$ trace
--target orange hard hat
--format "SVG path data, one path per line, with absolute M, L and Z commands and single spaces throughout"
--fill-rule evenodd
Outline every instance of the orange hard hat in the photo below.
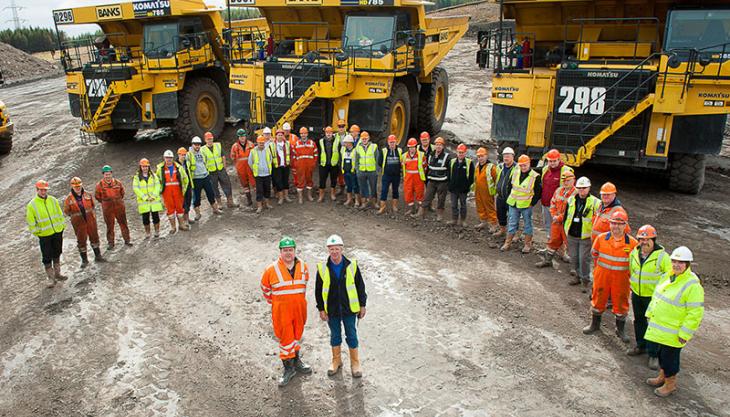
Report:
M 389 143 L 395 143 L 397 142 L 397 138 L 396 136 L 391 134 L 391 135 L 388 136 L 387 141 Z
M 420 137 L 420 139 L 430 139 L 430 134 L 428 132 L 424 131 L 425 132 L 421 132 Z
M 214 137 L 214 135 L 210 132 L 205 132 L 204 135 L 204 139 L 213 139 Z
M 488 152 L 486 148 L 482 147 L 481 147 L 476 151 L 476 155 L 479 156 L 484 156 L 488 155 Z
M 35 185 L 37 189 L 40 189 L 47 190 L 50 188 L 48 182 L 45 180 L 38 180 Z
M 259 143 L 264 143 L 266 142 L 266 138 L 263 136 L 258 136 L 256 142 Z
M 445 144 L 445 140 L 441 137 L 437 137 L 434 142 L 436 144 L 446 145 Z
M 528 164 L 528 166 L 531 162 L 531 161 L 528 155 L 523 154 L 519 156 L 518 160 L 518 164 L 522 165 L 523 164 Z
M 600 190 L 600 194 L 613 194 L 617 193 L 617 189 L 615 185 L 614 184 L 610 182 L 605 182 L 607 183 L 603 184 Z
M 556 160 L 560 159 L 560 152 L 556 149 L 551 149 L 547 154 L 547 160 Z
M 142 166 L 150 166 L 150 163 L 148 159 L 144 158 L 143 158 L 139 161 L 139 165 Z
M 416 147 L 418 144 L 417 140 L 414 138 L 410 138 L 407 143 L 407 146 L 410 147 Z
M 637 235 L 636 237 L 640 239 L 645 239 L 656 238 L 657 234 L 656 229 L 652 226 L 647 224 L 638 229 Z
M 301 127 L 299 131 L 301 135 L 302 134 L 307 133 L 308 135 L 308 131 L 307 127 Z
M 180 155 L 186 155 L 187 153 L 187 149 L 183 148 L 185 147 L 181 147 L 177 150 L 177 154 Z
M 333 128 L 330 126 L 328 126 L 323 130 L 327 133 L 331 133 L 333 132 Z
M 73 186 L 82 186 L 82 180 L 78 177 L 73 177 L 70 181 L 70 185 Z
M 353 124 L 350 128 L 350 132 L 360 132 L 361 130 L 359 126 L 355 124 Z
M 337 121 L 338 128 L 339 127 L 344 127 L 346 126 L 346 122 L 343 120 L 341 119 Z
M 617 210 L 612 213 L 609 222 L 612 223 L 627 223 L 628 221 L 628 216 L 625 210 L 621 209 Z
M 360 138 L 365 139 L 369 139 L 370 137 L 369 133 L 366 131 L 365 131 L 361 133 Z
M 458 152 L 466 152 L 467 150 L 467 149 L 466 145 L 462 143 L 463 144 L 459 144 L 456 149 L 457 149 Z

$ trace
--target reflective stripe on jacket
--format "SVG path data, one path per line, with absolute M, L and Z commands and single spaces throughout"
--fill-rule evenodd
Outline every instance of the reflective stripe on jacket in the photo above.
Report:
M 538 176 L 538 175 L 532 168 L 525 179 L 520 183 L 520 179 L 522 172 L 518 169 L 512 171 L 511 176 L 511 185 L 512 189 L 508 198 L 507 199 L 507 204 L 514 207 L 522 209 L 530 207 L 535 193 L 535 186 Z
M 592 237 L 592 221 L 595 210 L 597 210 L 601 202 L 599 199 L 589 194 L 586 200 L 585 205 L 581 214 L 581 239 L 587 239 Z M 569 235 L 569 231 L 575 215 L 577 193 L 569 198 L 564 221 L 564 228 L 566 235 Z
M 44 237 L 65 231 L 65 218 L 59 202 L 56 198 L 49 195 L 44 199 L 36 195 L 28 204 L 26 208 L 26 221 L 30 232 L 34 235 L 40 237 Z
M 150 170 L 149 175 L 145 180 L 139 173 L 133 177 L 133 190 L 137 198 L 138 212 L 142 214 L 150 212 L 157 212 L 162 210 L 161 189 L 160 181 L 154 173 Z
M 407 152 L 401 155 L 402 168 L 404 175 L 409 174 L 418 174 L 420 179 L 425 182 L 426 178 L 425 174 L 424 163 L 423 161 L 424 157 L 421 152 L 416 151 L 415 156 L 411 158 L 410 153 Z
M 173 160 L 173 165 L 177 174 L 179 178 L 179 184 L 169 184 L 165 181 L 161 181 L 161 188 L 160 193 L 164 192 L 166 185 L 180 185 L 182 194 L 184 195 L 190 183 L 190 179 L 187 174 L 186 170 L 177 162 Z M 161 180 L 167 178 L 166 176 L 169 172 L 169 168 L 164 164 L 166 163 L 162 162 L 157 165 L 157 169 L 156 172 L 157 178 Z
M 294 277 L 290 275 L 283 261 L 280 258 L 270 266 L 269 266 L 262 276 L 261 287 L 264 297 L 269 304 L 275 304 L 279 302 L 284 302 L 288 299 L 295 298 L 305 299 L 306 288 L 309 278 L 309 274 L 307 265 L 295 258 Z
M 642 264 L 640 260 L 641 247 L 637 246 L 630 254 L 630 266 L 631 276 L 630 283 L 632 291 L 639 296 L 644 297 L 650 297 L 663 276 L 667 273 L 672 273 L 672 265 L 669 255 L 659 246 L 652 252 Z
M 355 149 L 355 167 L 357 172 L 376 172 L 376 153 L 378 149 L 374 143 L 368 143 L 367 150 L 361 142 Z
M 648 320 L 648 326 L 645 336 L 646 340 L 673 347 L 683 348 L 687 343 L 680 342 L 679 337 L 687 341 L 691 340 L 701 323 L 704 313 L 704 291 L 699 279 L 688 267 L 683 273 L 676 277 L 671 273 L 666 274 L 656 288 L 646 312 Z
M 334 136 L 332 146 L 332 155 L 330 161 L 330 166 L 335 166 L 339 165 L 340 159 L 339 161 L 340 156 L 339 152 L 340 146 L 340 140 L 338 136 Z M 326 153 L 325 138 L 321 138 L 319 142 L 320 148 L 320 166 L 325 166 L 327 162 L 328 156 Z
M 224 169 L 222 152 L 221 149 L 221 144 L 214 141 L 212 149 L 207 145 L 201 146 L 201 153 L 205 156 L 206 162 L 206 167 L 209 173 L 215 172 Z
M 352 313 L 358 313 L 360 310 L 360 303 L 357 290 L 355 283 L 355 276 L 357 268 L 357 260 L 352 260 L 345 270 L 345 285 L 350 309 Z M 329 270 L 326 264 L 318 263 L 317 266 L 319 275 L 322 280 L 322 294 L 325 313 L 328 312 L 328 297 L 330 290 L 331 282 Z

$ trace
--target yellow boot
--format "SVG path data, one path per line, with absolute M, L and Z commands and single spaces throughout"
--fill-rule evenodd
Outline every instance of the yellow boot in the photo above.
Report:
M 341 351 L 341 346 L 333 346 L 332 349 L 332 362 L 327 372 L 328 376 L 332 376 L 336 374 L 340 370 L 342 366 Z
M 380 207 L 377 213 L 378 215 L 383 214 L 386 212 L 386 202 L 384 201 L 380 201 Z
M 647 384 L 653 387 L 661 387 L 665 382 L 665 377 L 663 369 L 659 369 L 659 375 L 656 377 L 647 379 L 646 382 Z
M 677 376 L 676 374 L 671 377 L 666 377 L 663 385 L 660 387 L 654 390 L 655 395 L 663 398 L 669 396 L 674 393 L 677 389 L 676 384 L 676 380 Z
M 358 378 L 362 377 L 362 371 L 360 366 L 359 353 L 357 348 L 353 349 L 349 349 L 350 358 L 351 366 L 351 371 L 353 378 Z

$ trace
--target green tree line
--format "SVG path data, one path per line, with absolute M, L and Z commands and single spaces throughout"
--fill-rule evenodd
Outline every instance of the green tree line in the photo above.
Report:
M 18 29 L 8 29 L 0 31 L 0 41 L 23 51 L 30 53 L 54 50 L 58 49 L 55 29 L 36 27 L 25 27 Z M 66 41 L 86 38 L 95 36 L 101 33 L 101 30 L 94 33 L 85 33 L 73 36 L 69 36 L 62 30 L 59 34 L 62 42 Z

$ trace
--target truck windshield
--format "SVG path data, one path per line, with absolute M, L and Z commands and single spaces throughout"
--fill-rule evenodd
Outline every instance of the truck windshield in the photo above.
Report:
M 390 48 L 392 47 L 393 35 L 395 20 L 395 16 L 348 16 L 346 22 L 345 37 L 343 40 L 343 48 L 368 49 L 372 46 L 374 50 L 379 50 L 382 44 Z
M 178 49 L 178 25 L 176 21 L 172 23 L 161 23 L 144 25 L 144 54 L 150 58 L 164 58 L 171 57 Z
M 724 44 L 730 42 L 730 10 L 675 10 L 670 13 L 667 25 L 667 32 L 665 46 L 665 50 L 690 48 L 703 49 L 712 52 L 721 52 Z

